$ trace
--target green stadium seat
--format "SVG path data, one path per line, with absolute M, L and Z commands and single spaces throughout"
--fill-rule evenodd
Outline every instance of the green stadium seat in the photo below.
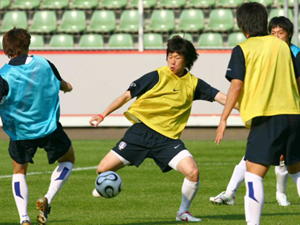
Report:
M 131 34 L 119 33 L 115 33 L 111 35 L 109 39 L 108 46 L 111 48 L 132 48 L 133 46 L 133 38 Z
M 173 37 L 174 36 L 178 35 L 182 37 L 187 40 L 188 40 L 193 43 L 193 35 L 189 33 L 172 33 L 169 37 L 169 39 Z
M 1 32 L 4 33 L 13 28 L 13 27 L 24 28 L 22 29 L 27 29 L 28 26 L 27 21 L 27 16 L 25 11 L 7 11 L 4 15 L 3 22 L 2 20 Z
M 190 0 L 187 6 L 187 7 L 198 8 L 211 8 L 215 6 L 216 2 L 216 0 Z
M 284 16 L 284 9 L 271 9 L 269 13 L 268 20 L 270 21 L 273 17 Z M 293 20 L 293 13 L 292 9 L 288 9 L 288 17 L 292 22 Z
M 219 33 L 202 33 L 199 38 L 198 42 L 198 46 L 201 47 L 223 47 L 223 42 L 222 35 Z
M 212 9 L 209 16 L 209 20 L 207 29 L 212 31 L 216 31 L 223 32 L 232 30 L 234 26 L 234 20 L 233 13 L 231 9 Z
M 57 20 L 55 11 L 36 11 L 33 17 L 32 24 L 29 30 L 30 32 L 37 33 L 50 33 L 56 31 L 57 27 Z
M 61 25 L 59 29 L 60 32 L 76 33 L 85 31 L 86 27 L 86 20 L 85 11 L 77 10 L 68 10 L 63 13 Z
M 288 0 L 288 6 L 290 7 L 294 7 L 295 1 L 296 0 Z M 280 6 L 284 6 L 284 0 L 278 0 L 278 5 Z M 297 1 L 300 3 L 300 0 Z
M 143 0 L 143 8 L 145 9 L 154 8 L 156 6 L 157 2 L 157 0 Z M 139 8 L 138 7 L 139 0 L 131 0 L 130 5 L 129 3 L 129 7 L 135 8 Z
M 122 13 L 120 18 L 119 31 L 126 32 L 138 32 L 139 28 L 139 14 L 138 10 L 124 10 Z
M 144 39 L 143 37 L 144 43 L 144 47 L 147 48 L 162 48 L 163 46 L 163 38 L 161 34 L 157 33 L 148 33 L 144 34 Z
M 52 48 L 69 48 L 74 47 L 74 43 L 73 36 L 69 34 L 55 34 L 57 35 L 52 35 L 50 41 L 49 46 Z
M 183 10 L 182 10 L 180 15 L 179 22 L 177 30 L 178 30 L 186 32 L 196 32 L 200 31 L 204 29 L 204 14 L 202 10 L 200 9 L 185 9 Z
M 86 48 L 103 48 L 104 45 L 103 36 L 99 34 L 85 34 L 81 36 L 79 43 L 79 47 Z
M 174 30 L 175 26 L 175 18 L 174 11 L 170 10 L 153 10 L 151 15 L 149 27 L 149 31 L 158 32 L 169 32 Z
M 216 7 L 227 8 L 235 8 L 239 6 L 244 3 L 244 0 L 220 0 L 216 2 Z
M 97 0 L 73 0 L 73 2 L 71 6 L 68 8 L 84 9 L 92 9 L 97 7 L 99 3 L 99 1 Z
M 69 0 L 44 0 L 41 6 L 39 7 L 42 9 L 62 9 L 67 8 L 69 4 Z
M 43 48 L 44 46 L 44 39 L 43 35 L 39 35 L 31 34 L 31 42 L 29 47 L 30 49 L 35 48 Z
M 237 32 L 233 33 L 230 33 L 228 37 L 228 45 L 229 47 L 233 47 L 242 42 L 245 40 L 246 40 L 246 39 L 243 33 L 241 32 Z
M 11 3 L 11 0 L 1 0 L 0 3 L 0 9 L 4 9 L 9 7 Z
M 265 6 L 266 7 L 270 7 L 274 2 L 274 0 L 247 0 L 250 2 L 257 2 Z
M 101 8 L 114 9 L 120 9 L 125 8 L 127 4 L 127 0 L 102 0 L 101 7 Z
M 186 4 L 186 0 L 161 0 L 159 5 L 158 6 L 158 7 L 169 8 L 181 8 L 185 7 Z
M 15 0 L 11 7 L 14 9 L 33 9 L 39 7 L 39 6 L 41 2 L 40 0 Z
M 95 32 L 102 32 L 100 33 L 113 32 L 116 28 L 116 19 L 115 12 L 112 10 L 96 10 L 92 15 L 90 25 L 88 29 L 88 31 Z

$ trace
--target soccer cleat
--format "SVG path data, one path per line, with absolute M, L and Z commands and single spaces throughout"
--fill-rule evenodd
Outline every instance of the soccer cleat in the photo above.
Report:
M 197 218 L 192 215 L 189 211 L 187 211 L 180 214 L 177 214 L 176 219 L 176 221 L 180 221 L 193 222 L 198 222 L 203 221 L 199 218 Z
M 212 204 L 223 205 L 221 204 L 228 205 L 234 205 L 235 203 L 235 197 L 229 197 L 227 196 L 225 191 L 223 192 L 218 195 L 214 197 L 210 197 L 210 202 L 214 203 Z
M 23 220 L 25 221 L 22 221 L 21 225 L 31 225 L 31 222 L 27 220 Z
M 290 203 L 287 199 L 286 195 L 285 194 L 280 192 L 276 192 L 276 197 L 277 201 L 280 206 L 289 206 L 290 204 Z
M 47 198 L 43 197 L 45 198 L 41 198 L 37 200 L 36 205 L 36 206 L 39 211 L 39 215 L 37 216 L 37 220 L 39 224 L 39 225 L 43 225 L 47 223 L 47 219 L 49 214 L 50 214 L 50 209 L 52 208 L 48 205 L 48 201 Z

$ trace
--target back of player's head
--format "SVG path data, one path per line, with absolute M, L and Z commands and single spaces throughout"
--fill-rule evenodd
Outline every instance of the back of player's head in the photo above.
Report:
M 268 15 L 266 8 L 261 4 L 256 2 L 249 2 L 242 4 L 237 10 L 236 16 L 237 18 L 237 23 L 239 27 L 243 30 L 243 32 L 248 34 L 251 36 L 260 36 L 267 35 Z
M 17 57 L 21 54 L 26 54 L 28 53 L 29 45 L 30 45 L 31 37 L 28 32 L 24 29 L 15 27 L 4 34 L 2 43 L 4 52 L 9 58 Z
M 197 59 L 198 58 L 198 54 L 193 44 L 189 41 L 179 36 L 175 36 L 170 39 L 169 40 L 167 44 L 167 58 L 169 54 L 169 53 L 173 53 L 176 52 L 179 54 L 184 56 L 186 65 L 186 68 L 190 70 Z
M 271 34 L 272 29 L 278 27 L 279 27 L 286 31 L 288 35 L 290 43 L 293 35 L 294 26 L 292 22 L 287 18 L 283 16 L 279 16 L 281 17 L 274 17 L 270 20 L 268 28 L 269 33 Z

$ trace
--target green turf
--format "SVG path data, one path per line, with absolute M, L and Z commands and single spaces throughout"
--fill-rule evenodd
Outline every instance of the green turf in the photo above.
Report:
M 82 170 L 73 172 L 69 180 L 52 202 L 52 209 L 49 219 L 49 225 L 73 225 L 77 224 L 84 225 L 130 225 L 156 225 L 160 224 L 167 225 L 182 224 L 175 221 L 175 217 L 181 201 L 181 187 L 183 179 L 182 175 L 174 171 L 163 174 L 151 159 L 147 159 L 139 168 L 131 167 L 124 168 L 118 172 L 123 180 L 123 191 L 115 199 L 94 198 L 91 194 L 96 176 L 95 169 Z M 208 200 L 210 196 L 215 196 L 225 189 L 235 165 L 240 161 L 244 153 L 246 142 L 242 141 L 223 141 L 219 147 L 211 141 L 185 141 L 187 147 L 194 156 L 200 168 L 201 186 L 192 206 L 191 211 L 195 216 L 200 217 L 203 221 L 196 224 L 219 225 L 238 225 L 245 224 L 243 198 L 246 190 L 243 183 L 236 197 L 236 206 L 220 206 L 212 205 Z M 295 185 L 289 178 L 287 196 L 291 203 L 289 207 L 279 207 L 275 198 L 275 182 L 274 167 L 271 168 L 264 181 L 265 193 L 265 204 L 261 224 L 266 225 L 295 225 L 300 224 L 300 202 Z M 12 163 L 7 151 L 8 141 L 0 141 L 1 152 L 0 157 L 0 225 L 18 225 L 19 218 L 11 190 L 11 177 L 3 178 L 3 175 L 10 175 L 12 171 Z M 39 149 L 34 159 L 36 163 L 29 166 L 28 173 L 41 172 L 43 174 L 28 175 L 27 180 L 29 188 L 29 200 L 28 211 L 34 225 L 37 214 L 35 207 L 35 201 L 46 193 L 52 171 L 56 165 L 48 165 L 45 152 Z M 114 145 L 116 141 L 73 141 L 76 154 L 76 161 L 75 168 L 96 167 L 100 160 Z

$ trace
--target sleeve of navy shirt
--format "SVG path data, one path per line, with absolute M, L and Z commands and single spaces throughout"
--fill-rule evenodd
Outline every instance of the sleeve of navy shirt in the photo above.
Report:
M 159 80 L 159 76 L 157 71 L 153 71 L 151 72 L 146 74 L 141 77 L 135 81 L 131 83 L 130 87 L 126 90 L 129 90 L 131 93 L 132 98 L 140 96 L 145 93 L 149 90 L 153 88 L 158 82 Z
M 54 65 L 53 63 L 52 63 L 48 60 L 47 60 L 50 66 L 56 77 L 60 82 L 62 79 L 57 69 Z
M 220 90 L 218 90 L 211 86 L 207 83 L 201 79 L 198 78 L 198 83 L 195 91 L 194 100 L 204 100 L 212 102 L 214 101 L 215 97 L 219 91 Z
M 237 46 L 233 48 L 231 56 L 225 77 L 231 82 L 232 79 L 237 79 L 243 81 L 244 81 L 246 68 L 245 65 L 245 60 L 243 52 L 240 46 Z
M 296 79 L 300 77 L 300 52 L 298 53 L 296 57 L 295 57 L 293 53 L 291 52 L 292 57 L 293 61 L 294 68 L 295 74 Z
M 2 99 L 6 96 L 7 96 L 9 88 L 8 85 L 8 84 L 0 75 L 0 102 L 2 102 Z

